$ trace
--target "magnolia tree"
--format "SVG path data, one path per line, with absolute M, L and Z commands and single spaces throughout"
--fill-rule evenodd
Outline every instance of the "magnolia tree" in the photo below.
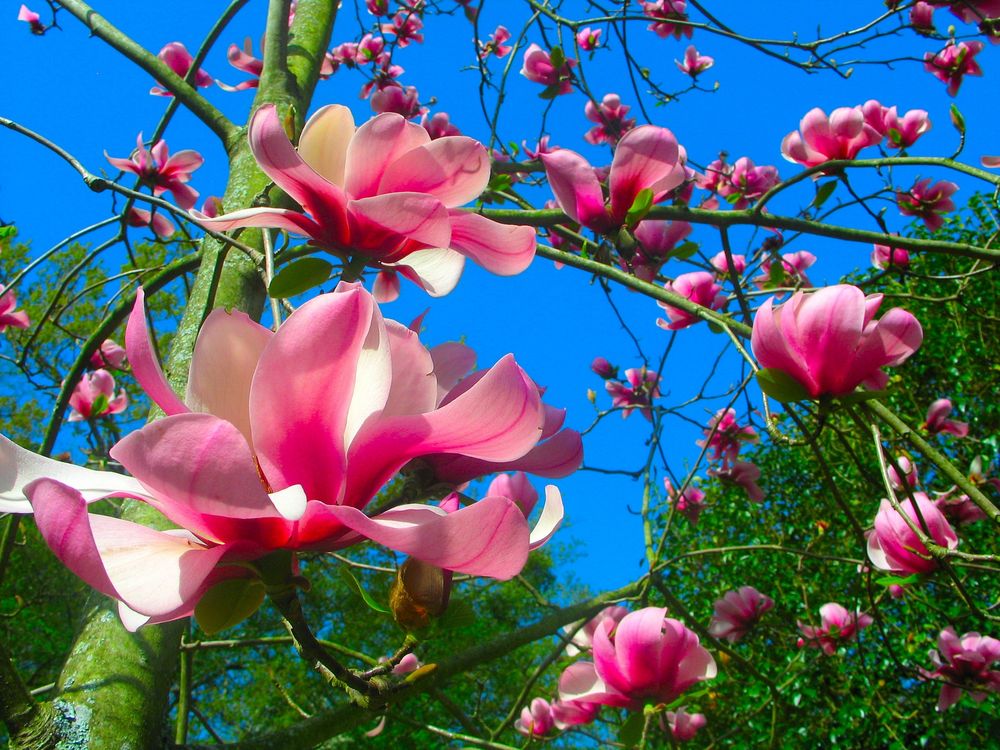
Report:
M 479 2 L 475 0 L 233 1 L 216 20 L 200 3 L 182 38 L 155 37 L 171 24 L 73 0 L 48 0 L 3 21 L 43 61 L 68 48 L 80 70 L 97 47 L 139 71 L 150 91 L 123 92 L 128 140 L 106 140 L 96 94 L 71 128 L 28 115 L 2 119 L 7 149 L 55 156 L 44 182 L 61 198 L 31 195 L 63 238 L 41 252 L 26 241 L 51 228 L 18 215 L 2 229 L 0 311 L 5 389 L 0 458 L 0 574 L 4 586 L 0 706 L 12 747 L 221 747 L 408 746 L 709 747 L 985 745 L 1000 720 L 997 512 L 997 225 L 1000 158 L 973 148 L 997 112 L 945 104 L 996 62 L 1000 4 L 991 0 L 868 3 L 861 23 L 823 6 L 823 27 L 697 2 Z M 696 132 L 710 120 L 735 141 L 754 119 L 777 129 L 735 159 Z M 90 224 L 69 226 L 84 191 L 56 170 L 61 160 L 98 196 Z M 749 72 L 761 83 L 741 107 L 725 104 L 727 56 L 733 77 Z M 81 130 L 98 136 L 104 156 L 75 148 Z M 905 79 L 910 103 L 884 96 Z M 210 196 L 209 170 L 229 177 Z M 498 320 L 476 341 L 477 320 Z

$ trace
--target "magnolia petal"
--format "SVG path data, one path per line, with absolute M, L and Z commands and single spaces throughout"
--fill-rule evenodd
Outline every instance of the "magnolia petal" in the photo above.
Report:
M 433 466 L 437 480 L 453 484 L 460 484 L 491 473 L 501 471 L 520 471 L 548 478 L 560 478 L 570 475 L 581 466 L 583 458 L 582 438 L 575 430 L 563 430 L 548 440 L 534 447 L 521 457 L 510 461 L 490 462 L 458 455 L 438 454 L 424 458 Z
M 387 166 L 378 186 L 378 193 L 414 192 L 432 195 L 447 207 L 457 207 L 476 199 L 487 186 L 490 175 L 490 164 L 486 149 L 474 139 L 464 136 L 445 136 L 408 151 Z
M 562 210 L 573 220 L 598 231 L 608 230 L 613 224 L 605 208 L 603 191 L 592 166 L 580 155 L 568 149 L 560 149 L 554 152 L 540 155 L 553 193 Z
M 597 673 L 594 664 L 588 661 L 579 661 L 572 664 L 564 671 L 560 677 L 558 686 L 560 699 L 564 701 L 578 701 L 586 703 L 596 703 L 618 707 L 628 706 L 631 702 L 629 698 L 606 685 Z
M 408 239 L 427 247 L 448 247 L 451 237 L 451 228 L 447 210 L 441 202 L 433 196 L 414 192 L 373 196 L 348 202 L 348 209 L 351 219 L 352 235 L 363 238 L 366 247 L 377 247 L 381 245 L 397 245 L 400 239 Z
M 476 354 L 474 350 L 466 345 L 458 342 L 445 342 L 430 349 L 438 390 L 438 402 L 464 377 L 469 374 L 476 364 Z
M 627 133 L 617 145 L 611 167 L 609 178 L 611 213 L 618 221 L 622 221 L 640 191 L 655 186 L 661 192 L 671 189 L 671 185 L 661 182 L 672 174 L 677 186 L 683 179 L 683 170 L 675 172 L 679 156 L 677 140 L 669 130 L 654 126 L 641 126 Z
M 450 247 L 468 257 L 490 272 L 503 276 L 515 275 L 524 271 L 534 259 L 536 250 L 536 235 L 533 227 L 504 225 L 477 214 L 453 210 L 450 214 L 451 220 L 451 236 Z
M 342 105 L 328 105 L 318 110 L 309 118 L 299 138 L 298 153 L 307 164 L 330 183 L 343 188 L 345 184 L 345 173 L 348 145 L 355 132 L 355 123 L 350 109 Z
M 384 174 L 390 165 L 408 151 L 428 144 L 431 140 L 426 130 L 417 124 L 408 122 L 400 115 L 393 113 L 383 113 L 371 119 L 358 128 L 347 149 L 345 184 L 347 194 L 356 199 L 375 195 Z
M 411 253 L 398 263 L 390 265 L 412 281 L 420 286 L 433 297 L 443 296 L 453 291 L 461 277 L 466 257 L 452 249 L 444 248 L 430 248 Z
M 269 493 L 269 497 L 275 508 L 282 517 L 291 521 L 298 521 L 306 511 L 308 499 L 302 485 L 295 484 L 277 492 Z
M 168 415 L 188 413 L 189 409 L 176 394 L 166 379 L 152 344 L 146 322 L 146 313 L 144 303 L 144 291 L 141 287 L 137 289 L 135 304 L 127 322 L 125 338 L 125 347 L 134 376 L 142 388 L 159 407 Z
M 545 499 L 542 511 L 530 535 L 529 542 L 529 549 L 534 550 L 545 544 L 559 528 L 564 518 L 564 510 L 561 495 L 557 487 L 548 484 L 545 489 Z
M 383 416 L 420 414 L 434 410 L 437 404 L 438 387 L 434 375 L 434 362 L 430 353 L 420 341 L 417 333 L 394 321 L 386 321 L 392 367 L 392 376 L 390 389 L 382 412 Z
M 191 215 L 203 226 L 214 231 L 225 231 L 237 228 L 252 227 L 265 227 L 282 229 L 305 237 L 323 240 L 325 236 L 322 228 L 314 221 L 303 213 L 287 209 L 262 207 L 239 210 L 217 217 L 210 217 L 198 211 L 192 210 Z
M 395 301 L 400 295 L 400 282 L 398 274 L 391 270 L 383 270 L 378 272 L 373 283 L 372 290 L 372 294 L 376 302 L 380 304 L 384 304 Z

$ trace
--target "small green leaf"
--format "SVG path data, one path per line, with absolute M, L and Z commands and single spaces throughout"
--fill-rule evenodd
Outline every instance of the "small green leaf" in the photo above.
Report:
M 93 401 L 91 409 L 91 415 L 95 417 L 100 416 L 108 410 L 109 406 L 109 398 L 104 394 L 99 394 Z
M 911 575 L 904 577 L 890 575 L 881 577 L 875 580 L 876 584 L 887 587 L 893 585 L 906 586 L 916 583 L 920 580 L 920 576 L 917 574 L 911 574 Z
M 554 69 L 560 69 L 566 62 L 566 58 L 564 53 L 560 46 L 554 46 L 550 52 L 550 61 Z
M 670 254 L 673 258 L 684 260 L 690 258 L 698 252 L 700 246 L 696 242 L 687 241 L 672 250 Z
M 830 180 L 817 186 L 816 194 L 812 202 L 812 206 L 819 209 L 830 197 L 834 191 L 837 185 L 837 180 Z
M 212 635 L 241 622 L 253 614 L 263 603 L 265 592 L 263 584 L 259 580 L 239 578 L 225 580 L 212 586 L 202 597 L 195 608 L 195 617 L 199 625 L 206 634 Z
M 17 232 L 16 226 L 12 224 L 13 225 L 0 226 L 0 241 L 4 240 L 15 235 Z
M 273 298 L 288 298 L 305 292 L 323 283 L 328 280 L 333 269 L 332 264 L 320 258 L 307 257 L 292 262 L 281 270 L 272 280 L 268 288 L 268 294 Z
M 790 403 L 809 399 L 810 395 L 804 386 L 790 375 L 780 370 L 772 368 L 761 368 L 755 375 L 759 386 L 765 394 L 783 403 Z
M 952 103 L 950 106 L 950 118 L 953 125 L 960 134 L 964 136 L 966 132 L 966 125 L 964 117 L 958 108 L 956 104 Z
M 644 188 L 639 191 L 627 212 L 625 219 L 626 226 L 633 229 L 648 213 L 653 203 L 654 192 L 649 188 Z
M 378 603 L 362 586 L 348 568 L 343 566 L 339 568 L 341 575 L 348 584 L 362 599 L 367 606 L 373 610 L 385 614 L 391 613 L 388 608 Z
M 641 742 L 643 730 L 645 726 L 646 716 L 642 713 L 637 712 L 630 714 L 619 730 L 618 735 L 619 741 L 626 747 L 635 747 Z

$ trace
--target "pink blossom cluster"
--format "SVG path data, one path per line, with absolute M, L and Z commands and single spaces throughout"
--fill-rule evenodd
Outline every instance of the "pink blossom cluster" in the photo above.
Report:
M 612 399 L 612 408 L 621 409 L 623 419 L 628 418 L 634 410 L 638 410 L 648 421 L 652 419 L 652 401 L 660 395 L 659 384 L 661 380 L 659 373 L 649 370 L 645 366 L 640 368 L 630 368 L 625 371 L 625 383 L 611 378 L 605 381 L 605 389 Z
M 686 0 L 658 0 L 654 2 L 641 2 L 644 15 L 654 20 L 647 28 L 661 38 L 672 36 L 678 40 L 683 37 L 692 38 L 694 28 L 686 23 L 688 21 Z
M 521 74 L 527 79 L 546 87 L 546 96 L 552 97 L 571 93 L 573 89 L 573 70 L 577 64 L 576 59 L 566 57 L 562 52 L 547 52 L 537 44 L 533 43 L 525 50 Z
M 775 166 L 757 166 L 747 157 L 741 157 L 731 164 L 726 163 L 724 154 L 706 166 L 705 175 L 699 175 L 696 179 L 697 186 L 713 193 L 717 193 L 736 209 L 744 208 L 757 198 L 763 195 L 780 181 Z
M 697 487 L 689 485 L 681 491 L 676 490 L 669 478 L 664 478 L 664 485 L 667 496 L 674 508 L 688 519 L 692 524 L 696 524 L 702 512 L 705 508 L 705 501 L 706 493 Z
M 769 289 L 781 286 L 809 287 L 813 286 L 806 272 L 817 260 L 815 254 L 804 250 L 781 254 L 779 264 L 770 255 L 763 260 L 760 267 L 761 275 L 753 278 L 753 282 L 758 289 Z
M 833 655 L 840 646 L 857 639 L 860 631 L 870 626 L 874 620 L 871 616 L 858 610 L 852 613 L 838 603 L 831 602 L 822 606 L 819 611 L 821 623 L 818 627 L 798 621 L 798 627 L 802 636 L 798 641 L 798 647 L 820 648 L 826 655 Z
M 743 586 L 736 590 L 729 591 L 721 598 L 714 603 L 714 612 L 708 631 L 714 638 L 725 639 L 734 643 L 744 638 L 766 612 L 773 608 L 775 601 L 751 586 Z
M 896 196 L 897 205 L 901 214 L 907 216 L 913 216 L 922 220 L 927 228 L 933 231 L 939 229 L 944 223 L 943 214 L 955 210 L 955 204 L 951 197 L 959 188 L 957 184 L 950 181 L 943 180 L 932 183 L 931 178 L 919 180 L 907 191 L 897 191 Z
M 934 666 L 933 670 L 921 669 L 921 674 L 925 679 L 943 682 L 940 690 L 937 711 L 947 710 L 959 700 L 963 692 L 967 691 L 975 702 L 983 702 L 989 693 L 1000 693 L 1000 669 L 991 668 L 1000 662 L 1000 640 L 974 632 L 969 632 L 959 637 L 950 625 L 940 632 L 937 650 L 929 651 L 929 657 Z
M 655 280 L 660 270 L 676 249 L 691 233 L 693 229 L 689 222 L 647 219 L 640 222 L 633 233 L 637 243 L 635 253 L 627 265 L 637 278 L 650 282 Z
M 634 128 L 636 124 L 636 119 L 625 117 L 631 108 L 627 105 L 622 104 L 619 95 L 610 92 L 604 96 L 599 105 L 589 99 L 585 105 L 585 116 L 592 122 L 596 123 L 584 136 L 584 140 L 595 145 L 606 143 L 614 146 L 623 136 Z
M 735 410 L 731 408 L 722 408 L 712 417 L 705 429 L 705 438 L 696 443 L 706 451 L 709 461 L 718 462 L 718 466 L 708 470 L 708 475 L 742 488 L 750 501 L 756 503 L 762 502 L 767 495 L 758 484 L 761 474 L 760 468 L 751 462 L 739 460 L 738 455 L 744 444 L 757 442 L 758 434 L 752 426 L 738 424 Z
M 4 333 L 8 327 L 21 328 L 28 328 L 31 324 L 30 318 L 27 312 L 23 310 L 17 310 L 17 299 L 15 293 L 12 288 L 8 288 L 0 283 L 0 334 Z
M 721 310 L 726 306 L 728 299 L 717 282 L 714 274 L 706 271 L 696 271 L 682 274 L 664 284 L 664 289 L 680 296 L 704 308 L 712 310 Z M 658 300 L 656 304 L 664 310 L 667 319 L 657 319 L 656 324 L 661 328 L 674 331 L 689 327 L 698 323 L 702 320 L 696 313 Z

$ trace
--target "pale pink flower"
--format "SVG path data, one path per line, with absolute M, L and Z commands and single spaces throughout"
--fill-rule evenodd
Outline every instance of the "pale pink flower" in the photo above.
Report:
M 785 159 L 809 167 L 815 166 L 833 159 L 853 159 L 862 148 L 878 144 L 882 139 L 881 134 L 867 122 L 861 106 L 836 108 L 828 117 L 822 109 L 815 108 L 809 111 L 800 122 L 800 130 L 789 133 L 782 141 L 781 150 Z
M 412 42 L 422 43 L 425 39 L 422 33 L 423 23 L 418 13 L 411 11 L 400 11 L 392 18 L 392 22 L 381 25 L 382 34 L 391 34 L 396 36 L 396 43 L 399 48 L 404 48 Z
M 428 133 L 432 140 L 448 136 L 458 136 L 462 135 L 461 130 L 450 121 L 448 113 L 444 112 L 439 112 L 430 117 L 424 114 L 421 120 L 420 124 Z
M 126 221 L 129 226 L 136 227 L 150 227 L 154 234 L 161 239 L 169 239 L 176 231 L 174 224 L 159 211 L 152 213 L 144 209 L 135 207 L 131 207 L 126 217 Z
M 720 276 L 728 276 L 730 272 L 729 260 L 726 255 L 725 251 L 720 251 L 709 261 L 712 266 Z M 737 276 L 741 275 L 746 270 L 747 264 L 745 256 L 741 254 L 732 254 L 733 268 Z
M 536 698 L 531 701 L 530 706 L 523 708 L 519 718 L 514 723 L 514 729 L 521 734 L 528 736 L 543 736 L 549 733 L 554 727 L 554 720 L 550 703 L 542 698 Z
M 930 573 L 938 567 L 938 561 L 933 558 L 910 525 L 887 499 L 883 499 L 874 521 L 874 530 L 868 537 L 867 550 L 869 559 L 876 568 L 904 575 Z M 910 521 L 937 545 L 950 550 L 958 546 L 958 537 L 945 517 L 935 504 L 923 492 L 914 492 L 913 497 L 916 502 L 916 509 L 909 498 L 901 499 L 900 507 Z
M 902 476 L 890 462 L 887 467 L 887 476 L 892 487 L 898 492 L 904 492 L 907 488 L 912 489 L 916 488 L 919 482 L 919 475 L 916 466 L 908 456 L 900 456 L 896 458 L 896 463 L 902 472 Z
M 94 419 L 120 413 L 128 407 L 128 399 L 123 389 L 115 394 L 115 379 L 107 370 L 99 369 L 90 373 L 85 373 L 75 387 L 69 399 L 69 404 L 73 410 L 69 417 L 69 421 L 77 421 Z
M 394 676 L 403 676 L 411 673 L 423 666 L 423 665 L 415 654 L 409 653 L 402 657 L 391 671 Z
M 704 727 L 707 721 L 705 716 L 700 713 L 690 714 L 686 710 L 682 705 L 676 712 L 668 710 L 665 714 L 666 723 L 673 738 L 680 743 L 693 739 L 699 730 Z
M 178 77 L 186 78 L 193 63 L 194 59 L 181 42 L 171 42 L 163 47 L 157 55 Z M 199 68 L 192 83 L 193 87 L 207 87 L 212 85 L 213 79 L 204 69 Z M 150 88 L 150 94 L 171 97 L 172 93 L 158 86 Z
M 171 156 L 165 141 L 161 139 L 154 144 L 150 150 L 145 149 L 141 131 L 137 138 L 137 148 L 129 158 L 110 157 L 105 150 L 105 157 L 115 168 L 137 175 L 142 183 L 152 188 L 154 196 L 160 196 L 167 192 L 171 192 L 177 205 L 186 210 L 190 210 L 194 205 L 198 197 L 199 193 L 188 185 L 192 172 L 198 169 L 205 162 L 202 156 L 194 150 L 182 150 Z
M 665 38 L 672 35 L 678 40 L 683 36 L 691 38 L 693 34 L 693 28 L 685 23 L 677 23 L 689 21 L 686 12 L 686 0 L 659 0 L 655 2 L 642 2 L 644 15 L 655 20 L 647 28 L 661 38 Z
M 634 232 L 635 237 L 639 244 L 633 257 L 630 262 L 631 268 L 636 277 L 652 282 L 677 246 L 691 234 L 693 228 L 689 223 L 681 221 L 653 220 L 644 220 L 639 223 Z
M 15 292 L 11 289 L 0 284 L 0 333 L 4 333 L 8 327 L 23 328 L 29 327 L 31 323 L 28 313 L 22 310 L 15 310 L 17 303 Z
M 712 452 L 708 455 L 709 460 L 722 461 L 723 466 L 735 461 L 743 445 L 757 443 L 759 436 L 755 429 L 750 425 L 739 425 L 735 409 L 731 408 L 723 408 L 718 410 L 709 421 L 704 431 L 705 439 L 697 441 L 698 447 L 704 447 Z
M 852 640 L 856 640 L 859 632 L 872 624 L 873 619 L 870 615 L 857 611 L 852 613 L 839 604 L 831 602 L 820 607 L 821 625 L 817 627 L 798 622 L 798 627 L 803 637 L 797 642 L 800 648 L 806 646 L 822 649 L 825 654 L 833 655 L 839 646 Z
M 626 615 L 618 624 L 611 620 L 603 621 L 594 633 L 592 654 L 594 662 L 578 661 L 564 671 L 559 680 L 560 698 L 640 710 L 646 702 L 670 703 L 698 682 L 716 677 L 717 669 L 713 656 L 700 645 L 698 636 L 677 620 L 666 617 L 666 608 L 648 607 Z
M 357 63 L 358 49 L 358 44 L 355 42 L 345 42 L 336 46 L 326 53 L 325 58 L 330 64 L 334 72 L 339 69 L 342 65 L 351 68 L 356 67 Z
M 28 23 L 31 34 L 42 35 L 46 32 L 47 28 L 42 22 L 39 14 L 29 9 L 26 5 L 22 4 L 16 20 Z
M 565 647 L 566 654 L 571 657 L 576 656 L 585 651 L 589 651 L 592 647 L 594 634 L 601 623 L 608 619 L 615 623 L 620 622 L 630 611 L 624 607 L 616 605 L 611 605 L 606 607 L 585 623 L 577 622 L 563 627 L 562 631 L 566 634 L 572 634 L 570 642 Z
M 774 601 L 751 586 L 743 586 L 738 589 L 729 591 L 714 603 L 714 612 L 709 628 L 710 634 L 719 639 L 725 639 L 733 643 L 743 639 L 765 613 L 774 607 Z
M 667 129 L 649 125 L 636 128 L 627 133 L 617 145 L 607 179 L 610 198 L 609 205 L 605 205 L 605 195 L 596 171 L 581 155 L 568 149 L 561 149 L 541 156 L 551 188 L 562 210 L 574 221 L 598 232 L 608 232 L 621 226 L 640 192 L 650 189 L 654 205 L 685 181 L 686 174 L 679 147 L 673 134 Z
M 681 61 L 675 60 L 675 63 L 680 71 L 688 75 L 692 78 L 696 78 L 701 73 L 710 68 L 714 65 L 714 58 L 700 54 L 694 45 L 690 45 L 685 49 L 684 59 Z
M 706 508 L 704 501 L 706 494 L 699 488 L 689 485 L 680 493 L 675 489 L 669 478 L 664 478 L 664 485 L 668 498 L 678 512 L 685 516 L 692 524 L 696 524 L 702 511 Z
M 651 401 L 660 396 L 659 385 L 661 378 L 659 373 L 643 368 L 630 368 L 625 371 L 626 383 L 613 380 L 608 380 L 605 384 L 606 391 L 612 398 L 612 408 L 622 408 L 622 419 L 628 418 L 634 409 L 638 409 L 647 420 L 652 420 Z
M 758 310 L 754 318 L 751 340 L 752 349 L 761 367 L 779 370 L 792 377 L 807 391 L 810 397 L 846 395 L 862 384 L 875 389 L 885 389 L 889 376 L 881 368 L 900 365 L 921 346 L 923 335 L 921 326 L 914 316 L 901 308 L 893 308 L 876 321 L 875 316 L 884 296 L 880 294 L 867 296 L 857 287 L 841 284 L 809 292 L 797 292 L 785 303 L 776 307 L 772 296 Z
M 900 191 L 896 193 L 897 205 L 901 215 L 919 217 L 931 231 L 939 229 L 944 223 L 943 214 L 955 210 L 955 205 L 951 197 L 959 188 L 957 184 L 944 180 L 931 184 L 931 178 L 916 181 L 909 191 Z
M 717 469 L 709 469 L 707 474 L 725 482 L 737 485 L 744 491 L 751 502 L 760 503 L 765 499 L 766 493 L 757 483 L 761 475 L 761 469 L 751 462 L 736 460 L 729 464 L 724 463 Z
M 426 129 L 395 114 L 381 114 L 356 129 L 349 109 L 334 104 L 319 110 L 305 125 L 297 151 L 288 140 L 274 106 L 261 107 L 253 116 L 249 130 L 251 148 L 263 171 L 308 212 L 266 207 L 245 209 L 212 219 L 198 215 L 199 221 L 210 228 L 224 230 L 249 226 L 270 226 L 289 230 L 336 254 L 364 258 L 372 267 L 397 271 L 436 296 L 449 293 L 458 282 L 467 256 L 494 273 L 510 275 L 522 272 L 534 258 L 535 232 L 531 227 L 505 226 L 457 208 L 481 195 L 490 177 L 490 162 L 484 146 L 465 136 L 443 137 L 432 141 Z
M 684 273 L 663 285 L 666 290 L 677 294 L 703 307 L 713 310 L 719 310 L 725 307 L 728 298 L 722 292 L 721 286 L 717 284 L 714 275 L 705 271 Z M 657 319 L 657 325 L 668 330 L 679 330 L 701 322 L 702 319 L 693 313 L 658 300 L 656 304 L 663 309 L 668 320 Z
M 780 266 L 774 266 L 772 258 L 768 256 L 761 264 L 761 275 L 753 279 L 754 284 L 760 289 L 765 289 L 782 286 L 812 287 L 811 282 L 805 271 L 817 261 L 816 255 L 805 250 L 782 254 Z M 780 269 L 780 274 L 776 272 Z
M 604 95 L 601 103 L 597 105 L 589 99 L 585 105 L 585 115 L 587 119 L 597 124 L 584 134 L 584 140 L 595 145 L 606 143 L 612 145 L 617 144 L 625 134 L 635 128 L 636 118 L 625 118 L 631 107 L 622 104 L 619 95 L 612 93 Z
M 557 700 L 550 705 L 555 727 L 560 730 L 564 730 L 570 727 L 588 724 L 594 721 L 600 710 L 600 704 L 571 700 Z
M 601 46 L 602 29 L 593 29 L 589 26 L 581 29 L 576 33 L 576 37 L 577 43 L 582 50 L 587 51 L 593 51 Z
M 976 703 L 982 702 L 990 692 L 1000 693 L 1000 670 L 990 668 L 1000 660 L 1000 640 L 974 632 L 966 633 L 960 637 L 950 626 L 942 630 L 938 639 L 938 650 L 931 650 L 928 655 L 935 667 L 932 671 L 921 669 L 921 675 L 926 679 L 938 680 L 947 683 L 942 685 L 937 706 L 938 711 L 947 710 L 959 700 L 963 691 L 967 691 Z
M 969 430 L 968 423 L 952 420 L 948 418 L 952 412 L 953 408 L 952 402 L 945 397 L 934 401 L 928 409 L 923 428 L 933 434 L 948 433 L 960 438 L 967 437 Z
M 910 259 L 909 252 L 902 248 L 892 248 L 888 245 L 874 244 L 871 259 L 872 266 L 877 269 L 883 270 L 889 268 L 896 268 L 902 270 L 909 268 Z
M 106 339 L 96 351 L 91 355 L 88 365 L 94 369 L 121 370 L 126 356 L 126 352 L 124 348 L 111 339 Z
M 924 69 L 946 84 L 949 95 L 953 96 L 957 94 L 965 75 L 982 76 L 983 72 L 975 57 L 984 47 L 983 43 L 979 41 L 960 42 L 956 45 L 954 40 L 949 40 L 945 48 L 935 54 L 929 52 L 924 55 Z
M 397 113 L 406 119 L 413 119 L 427 112 L 427 108 L 420 104 L 418 90 L 413 86 L 404 87 L 393 84 L 378 89 L 371 95 L 370 102 L 373 112 L 377 113 Z
M 242 49 L 235 44 L 231 44 L 227 52 L 227 58 L 231 66 L 250 75 L 250 78 L 234 86 L 227 85 L 221 81 L 216 82 L 224 90 L 231 92 L 256 88 L 259 86 L 259 79 L 263 69 L 263 60 L 254 56 L 252 49 L 252 40 L 246 36 Z
M 546 90 L 553 96 L 568 94 L 572 92 L 573 68 L 578 64 L 574 58 L 565 58 L 559 66 L 554 65 L 548 52 L 542 49 L 539 45 L 533 43 L 525 50 L 521 74 L 531 81 L 546 86 Z
M 511 38 L 511 34 L 507 28 L 500 24 L 491 36 L 489 41 L 485 43 L 479 42 L 480 49 L 479 54 L 480 59 L 483 60 L 487 58 L 492 54 L 499 58 L 505 57 L 511 50 L 512 46 L 503 44 Z

